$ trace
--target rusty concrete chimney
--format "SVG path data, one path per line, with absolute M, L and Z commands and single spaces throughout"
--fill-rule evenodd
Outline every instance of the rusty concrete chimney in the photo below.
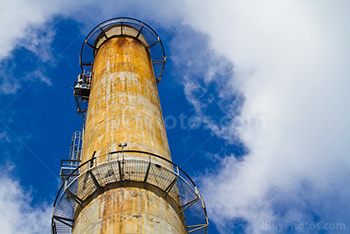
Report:
M 72 140 L 72 148 L 69 160 L 62 160 L 61 167 L 62 186 L 55 200 L 52 218 L 52 232 L 80 234 L 93 233 L 177 233 L 206 233 L 208 224 L 205 205 L 194 183 L 182 169 L 172 162 L 159 100 L 157 86 L 161 79 L 166 59 L 162 42 L 156 32 L 146 24 L 138 20 L 124 17 L 108 20 L 95 27 L 89 34 L 84 42 L 80 56 L 80 63 L 82 71 L 74 85 L 74 95 L 76 99 L 77 111 L 84 116 L 84 125 L 82 133 Z M 82 139 L 82 147 L 78 139 L 80 135 Z

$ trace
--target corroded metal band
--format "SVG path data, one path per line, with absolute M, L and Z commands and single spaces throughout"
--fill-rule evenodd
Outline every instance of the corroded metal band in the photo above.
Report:
M 99 158 L 93 158 L 76 168 L 66 180 L 61 187 L 55 201 L 52 217 L 52 232 L 58 234 L 67 233 L 71 233 L 77 211 L 81 210 L 89 201 L 89 197 L 96 193 L 100 193 L 108 185 L 117 184 L 120 186 L 131 186 L 126 184 L 128 182 L 137 182 L 138 185 L 143 184 L 145 189 L 149 186 L 157 187 L 176 204 L 180 214 L 185 216 L 187 231 L 189 233 L 197 233 L 200 229 L 203 233 L 207 232 L 208 221 L 205 204 L 199 193 L 195 184 L 184 171 L 175 164 L 168 160 L 158 155 L 140 151 L 117 151 L 109 154 L 106 162 L 103 158 L 103 163 L 98 164 Z

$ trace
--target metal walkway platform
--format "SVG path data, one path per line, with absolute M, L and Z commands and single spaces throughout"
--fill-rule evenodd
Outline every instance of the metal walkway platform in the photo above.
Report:
M 76 168 L 71 174 L 73 178 L 67 177 L 60 189 L 55 200 L 52 218 L 52 232 L 55 234 L 72 233 L 72 228 L 74 224 L 74 217 L 76 210 L 84 207 L 84 202 L 93 194 L 102 190 L 106 185 L 118 183 L 122 186 L 125 181 L 144 183 L 146 190 L 148 185 L 155 186 L 163 191 L 168 196 L 172 198 L 184 215 L 188 233 L 207 233 L 208 221 L 205 204 L 199 193 L 195 184 L 185 172 L 174 163 L 160 156 L 142 151 L 132 151 L 117 151 L 101 157 L 95 157 Z

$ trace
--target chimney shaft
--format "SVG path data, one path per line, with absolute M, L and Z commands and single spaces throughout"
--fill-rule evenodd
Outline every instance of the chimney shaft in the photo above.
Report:
M 171 159 L 157 88 L 164 69 L 165 57 L 163 45 L 155 31 L 146 24 L 138 20 L 130 18 L 115 18 L 102 23 L 91 31 L 84 42 L 80 56 L 82 71 L 75 83 L 74 92 L 78 112 L 84 116 L 83 143 L 82 150 L 80 146 L 81 133 L 76 134 L 72 144 L 72 153 L 70 159 L 61 161 L 61 175 L 63 183 L 56 197 L 52 215 L 52 234 L 59 234 L 116 234 L 147 233 L 162 234 L 207 233 L 208 220 L 204 202 L 191 178 L 179 167 Z M 83 107 L 88 102 L 88 109 Z

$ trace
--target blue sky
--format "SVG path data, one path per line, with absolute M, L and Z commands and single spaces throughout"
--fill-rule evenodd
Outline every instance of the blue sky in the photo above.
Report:
M 82 118 L 76 114 L 72 86 L 80 71 L 79 54 L 82 43 L 89 31 L 99 23 L 111 17 L 130 16 L 144 21 L 154 28 L 163 41 L 168 58 L 163 79 L 158 88 L 173 161 L 182 167 L 197 183 L 206 203 L 211 224 L 208 233 L 349 233 L 350 188 L 350 143 L 350 69 L 350 20 L 348 15 L 350 4 L 346 1 L 215 1 L 99 1 L 42 1 L 15 0 L 3 4 L 0 13 L 2 19 L 0 45 L 0 146 L 2 153 L 0 160 L 0 223 L 3 233 L 42 233 L 49 232 L 52 205 L 60 184 L 59 176 L 60 160 L 69 157 L 70 138 L 73 132 L 81 129 Z

